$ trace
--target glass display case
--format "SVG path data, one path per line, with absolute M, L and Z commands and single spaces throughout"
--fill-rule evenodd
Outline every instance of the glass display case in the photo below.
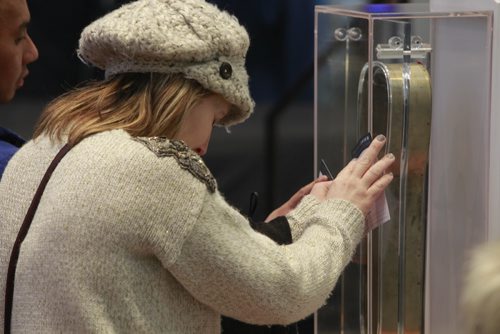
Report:
M 392 169 L 395 178 L 385 193 L 391 219 L 373 231 L 363 240 L 350 264 L 346 268 L 327 304 L 316 313 L 315 333 L 459 333 L 459 296 L 463 263 L 470 248 L 487 238 L 489 133 L 491 78 L 492 13 L 488 12 L 430 12 L 427 5 L 371 5 L 347 7 L 316 6 L 315 15 L 315 169 L 319 174 L 320 161 L 324 160 L 332 172 L 339 172 L 352 158 L 352 150 L 360 138 L 368 133 L 387 135 L 386 151 L 396 155 L 396 162 Z

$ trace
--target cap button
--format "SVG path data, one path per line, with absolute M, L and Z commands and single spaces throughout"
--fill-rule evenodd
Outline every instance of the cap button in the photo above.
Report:
M 231 78 L 233 71 L 232 67 L 229 63 L 225 62 L 223 62 L 220 66 L 220 70 L 219 72 L 221 77 L 226 80 Z

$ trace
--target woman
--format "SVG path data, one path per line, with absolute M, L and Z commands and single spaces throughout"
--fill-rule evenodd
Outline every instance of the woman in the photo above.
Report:
M 122 7 L 91 24 L 81 34 L 79 54 L 83 60 L 106 71 L 106 79 L 69 92 L 52 102 L 44 111 L 33 139 L 21 149 L 9 165 L 0 184 L 1 274 L 5 278 L 13 245 L 34 194 L 52 160 L 63 147 L 70 148 L 55 169 L 46 186 L 19 255 L 15 277 L 11 324 L 13 331 L 30 332 L 62 332 L 219 333 L 221 315 L 256 324 L 287 324 L 306 317 L 323 304 L 364 233 L 372 227 L 366 226 L 364 217 L 393 177 L 383 173 L 394 160 L 391 155 L 374 162 L 386 139 L 382 136 L 377 137 L 359 160 L 351 162 L 332 182 L 317 182 L 287 216 L 293 241 L 291 245 L 281 246 L 265 236 L 252 230 L 247 219 L 225 202 L 201 157 L 206 153 L 213 125 L 229 126 L 244 121 L 253 110 L 244 63 L 249 42 L 247 33 L 234 17 L 201 0 L 138 0 Z

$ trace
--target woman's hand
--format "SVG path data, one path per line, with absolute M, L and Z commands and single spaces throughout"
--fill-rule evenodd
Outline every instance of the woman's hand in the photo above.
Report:
M 385 144 L 386 139 L 383 135 L 379 135 L 361 155 L 358 159 L 353 160 L 343 169 L 339 173 L 329 188 L 325 198 L 336 198 L 349 201 L 358 207 L 363 213 L 366 216 L 376 200 L 390 183 L 393 178 L 392 173 L 385 174 L 385 172 L 395 160 L 394 155 L 390 153 L 377 161 L 377 156 Z
M 386 140 L 383 135 L 379 135 L 362 154 L 359 159 L 352 160 L 347 166 L 342 169 L 333 181 L 327 181 L 326 176 L 322 176 L 302 188 L 285 203 L 270 214 L 265 221 L 268 222 L 277 217 L 286 215 L 298 205 L 304 196 L 310 194 L 316 197 L 320 201 L 331 198 L 336 198 L 346 200 L 357 206 L 363 213 L 366 216 L 376 200 L 390 183 L 393 178 L 392 173 L 388 174 L 384 173 L 395 160 L 393 154 L 388 154 L 381 159 L 377 161 L 377 156 L 384 146 Z
M 269 222 L 279 216 L 284 216 L 292 210 L 299 204 L 303 197 L 311 193 L 321 200 L 325 198 L 327 193 L 328 189 L 323 186 L 318 188 L 316 185 L 322 184 L 324 185 L 330 182 L 325 182 L 328 178 L 325 176 L 320 176 L 320 177 L 303 187 L 298 191 L 286 202 L 281 206 L 273 211 L 265 220 L 265 222 Z

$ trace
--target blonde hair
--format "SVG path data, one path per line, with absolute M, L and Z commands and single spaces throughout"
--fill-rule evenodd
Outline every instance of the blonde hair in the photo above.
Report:
M 66 136 L 69 143 L 74 145 L 87 137 L 100 132 L 116 129 L 122 129 L 126 131 L 132 136 L 165 136 L 169 138 L 174 137 L 179 130 L 184 115 L 196 105 L 200 99 L 212 93 L 193 80 L 185 79 L 181 74 L 139 73 L 127 73 L 116 75 L 106 80 L 91 82 L 81 87 L 70 91 L 53 100 L 44 110 L 34 132 L 34 139 L 43 134 L 49 135 L 52 140 L 61 140 Z
M 466 334 L 496 334 L 500 333 L 500 260 L 500 241 L 494 242 L 488 242 L 478 247 L 474 250 L 467 266 L 463 289 L 461 299 L 461 309 L 463 317 Z

